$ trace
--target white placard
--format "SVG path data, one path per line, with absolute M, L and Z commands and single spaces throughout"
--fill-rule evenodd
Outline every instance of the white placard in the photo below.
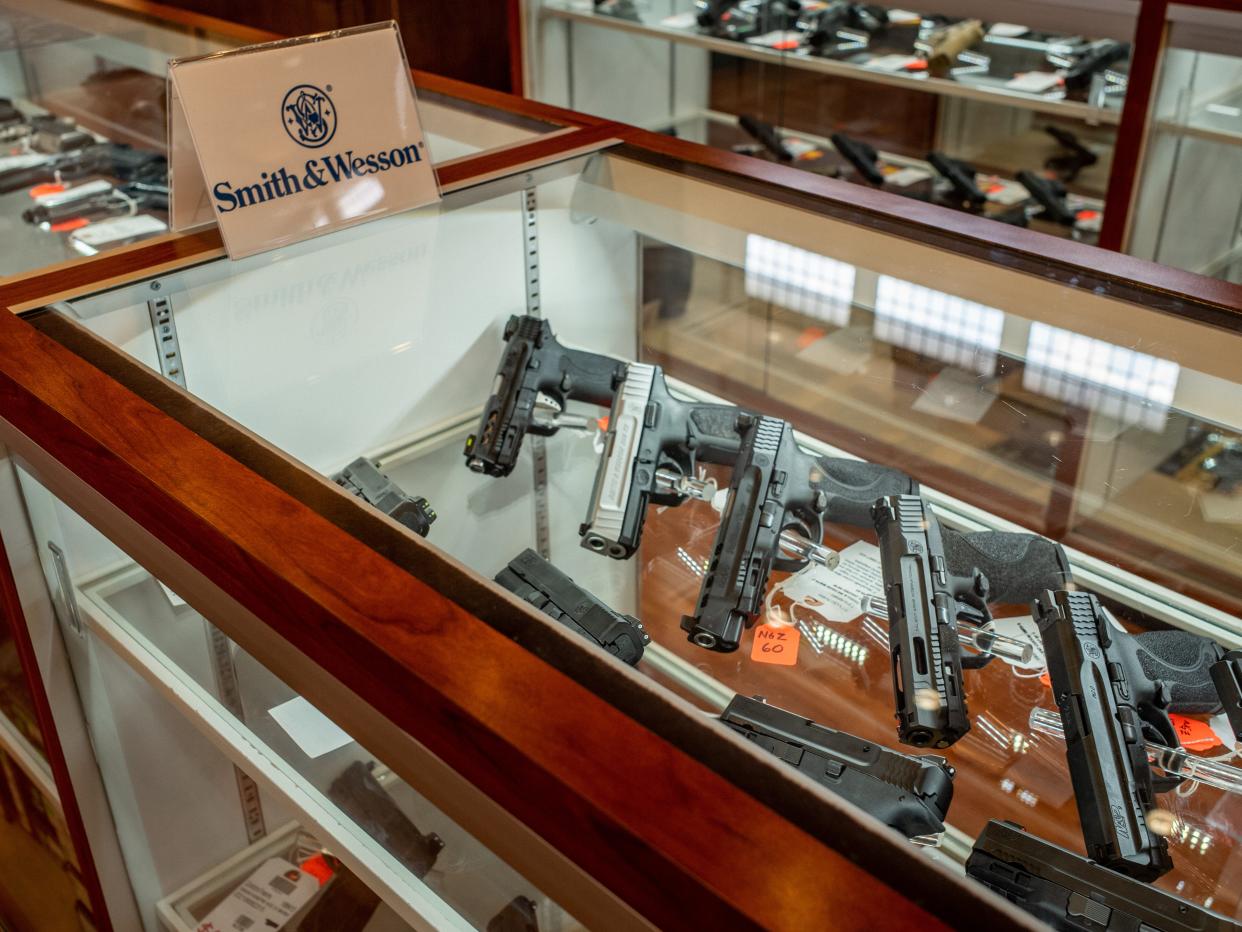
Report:
M 1018 75 L 1006 82 L 1004 86 L 1008 89 L 1038 94 L 1045 93 L 1059 87 L 1061 83 L 1061 76 L 1055 73 L 1047 72 L 1025 72 Z
M 907 187 L 920 182 L 925 181 L 932 177 L 931 173 L 925 170 L 913 167 L 905 167 L 884 175 L 884 184 L 899 187 Z
M 913 403 L 912 409 L 921 413 L 964 423 L 978 423 L 998 397 L 995 380 L 989 380 L 953 367 L 947 367 L 939 373 Z
M 839 553 L 839 565 L 832 571 L 817 563 L 810 563 L 801 570 L 779 583 L 776 592 L 813 611 L 829 622 L 847 622 L 861 616 L 863 597 L 875 597 L 883 603 L 884 589 L 879 547 L 865 541 L 857 541 Z
M 299 696 L 269 710 L 269 714 L 286 732 L 309 758 L 314 759 L 351 743 L 353 739 L 326 716 L 306 700 Z
M 196 928 L 196 932 L 261 932 L 276 932 L 319 890 L 319 880 L 282 858 L 269 858 L 210 912 Z
M 170 222 L 175 231 L 193 228 L 217 220 L 228 254 L 236 259 L 439 200 L 439 189 L 420 122 L 413 85 L 396 24 L 389 22 L 298 39 L 273 42 L 206 56 L 170 61 L 168 83 L 171 178 Z

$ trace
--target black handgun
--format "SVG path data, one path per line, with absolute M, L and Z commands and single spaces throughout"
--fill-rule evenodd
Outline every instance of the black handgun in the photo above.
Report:
M 72 187 L 62 195 L 41 201 L 22 213 L 22 217 L 27 223 L 52 225 L 73 219 L 92 221 L 109 217 L 133 214 L 145 209 L 168 210 L 168 186 L 139 183 L 130 183 L 74 198 Z
M 779 161 L 788 163 L 793 161 L 795 155 L 786 145 L 780 134 L 773 124 L 763 121 L 751 115 L 743 114 L 738 117 L 738 123 L 741 128 L 758 141 L 763 148 Z
M 464 451 L 468 467 L 491 476 L 507 476 L 515 467 L 523 438 L 528 433 L 548 437 L 558 431 L 567 400 L 580 400 L 603 407 L 611 406 L 617 386 L 625 379 L 626 364 L 609 356 L 565 348 L 556 339 L 548 321 L 529 315 L 510 317 L 503 334 L 506 345 L 476 433 L 469 436 Z
M 1064 86 L 1067 92 L 1083 91 L 1089 88 L 1093 75 L 1117 63 L 1128 59 L 1131 53 L 1131 43 L 1110 40 L 1102 40 L 1092 45 L 1067 68 L 1063 78 Z
M 879 186 L 884 184 L 885 178 L 878 165 L 878 154 L 876 149 L 868 143 L 853 138 L 843 133 L 836 132 L 830 136 L 830 140 L 839 154 L 843 156 L 866 181 L 873 185 Z
M 486 932 L 539 932 L 535 902 L 524 896 L 517 896 L 511 901 L 487 923 Z
M 0 172 L 0 193 L 7 193 L 40 184 L 79 179 L 89 175 L 104 173 L 109 163 L 107 144 L 90 146 L 80 151 L 49 156 L 38 164 L 21 168 L 14 168 Z
M 1145 641 L 1116 629 L 1092 593 L 1060 590 L 1042 593 L 1031 606 L 1044 646 L 1052 688 L 1065 730 L 1066 754 L 1088 856 L 1107 867 L 1143 881 L 1154 880 L 1173 867 L 1166 840 L 1149 828 L 1145 817 L 1156 805 L 1156 788 L 1145 746 L 1148 735 L 1174 749 L 1179 740 L 1167 714 L 1173 702 L 1173 682 L 1191 699 L 1200 693 L 1211 708 L 1216 698 L 1206 674 L 1218 655 L 1211 642 L 1182 631 L 1152 632 L 1161 636 L 1157 642 Z M 1174 776 L 1162 779 L 1160 789 L 1168 789 L 1180 782 Z M 1164 662 L 1163 656 L 1181 660 L 1176 668 Z M 1197 666 L 1199 681 L 1192 679 Z
M 975 168 L 967 163 L 950 157 L 941 152 L 932 152 L 927 155 L 927 160 L 942 178 L 949 181 L 955 200 L 970 209 L 979 209 L 986 201 L 986 195 L 978 187 L 975 181 Z
M 93 144 L 80 150 L 51 155 L 37 165 L 0 172 L 0 194 L 39 184 L 79 179 L 93 174 L 109 175 L 124 182 L 164 183 L 167 176 L 167 161 L 163 155 L 117 143 Z
M 916 747 L 948 747 L 969 731 L 970 725 L 962 680 L 962 666 L 980 666 L 992 658 L 987 652 L 963 664 L 957 623 L 962 620 L 980 628 L 990 620 L 987 602 L 1025 603 L 1050 586 L 1064 586 L 1071 572 L 1060 545 L 1034 534 L 991 532 L 963 534 L 943 528 L 924 500 L 914 494 L 904 494 L 875 500 L 872 515 L 878 537 L 887 608 L 898 737 L 901 742 Z
M 735 417 L 742 441 L 733 465 L 729 494 L 694 614 L 682 617 L 681 627 L 695 644 L 722 653 L 737 650 L 741 635 L 761 607 L 771 569 L 799 569 L 803 561 L 777 557 L 784 531 L 791 531 L 815 546 L 823 540 L 825 522 L 868 527 L 872 505 L 880 496 L 917 493 L 917 483 L 900 471 L 860 461 L 814 455 L 803 451 L 794 439 L 792 426 L 780 419 L 740 411 Z
M 343 811 L 418 878 L 422 879 L 431 869 L 445 844 L 436 833 L 423 834 L 401 810 L 372 774 L 371 765 L 355 760 L 330 785 L 328 795 Z
M 1165 932 L 1222 932 L 1242 930 L 1241 924 L 1158 888 L 1107 869 L 1093 861 L 1030 834 L 1014 823 L 990 820 L 976 840 L 966 864 L 967 874 L 1059 932 L 1133 932 L 1137 930 L 1161 930 Z
M 361 456 L 331 478 L 337 484 L 421 536 L 426 537 L 437 516 L 425 497 L 410 497 L 371 461 Z
M 1033 199 L 1043 208 L 1044 214 L 1049 220 L 1064 226 L 1073 227 L 1077 221 L 1077 213 L 1069 208 L 1066 202 L 1066 189 L 1061 183 L 1055 180 L 1042 177 L 1028 170 L 1020 170 L 1017 175 L 1018 182 L 1027 189 Z
M 579 530 L 584 547 L 617 559 L 627 559 L 637 550 L 648 505 L 678 506 L 693 494 L 698 463 L 733 463 L 739 447 L 736 406 L 687 401 L 672 395 L 661 367 L 632 362 L 627 368 L 612 403 L 604 451 L 599 461 L 588 514 Z
M 495 581 L 545 614 L 598 645 L 627 664 L 637 665 L 650 638 L 640 621 L 630 616 L 614 611 L 534 551 L 527 548 L 495 576 Z
M 941 833 L 952 798 L 954 769 L 938 756 L 905 754 L 819 724 L 755 698 L 735 695 L 720 717 L 726 725 L 829 790 L 843 797 L 911 839 Z
M 54 118 L 41 120 L 32 123 L 32 132 L 29 143 L 30 150 L 46 154 L 61 154 L 83 149 L 96 143 L 95 137 L 89 133 L 79 129 L 75 122 L 67 119 Z
M 1098 156 L 1084 145 L 1073 132 L 1053 125 L 1045 125 L 1044 130 L 1067 152 L 1049 157 L 1045 162 L 1045 168 L 1055 172 L 1063 182 L 1072 182 L 1084 168 L 1090 167 L 1098 162 Z
M 1242 651 L 1230 651 L 1211 667 L 1211 675 L 1221 704 L 1234 734 L 1235 743 L 1242 743 Z

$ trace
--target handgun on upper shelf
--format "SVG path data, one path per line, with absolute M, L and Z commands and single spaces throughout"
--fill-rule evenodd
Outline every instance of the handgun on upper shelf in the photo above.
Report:
M 978 836 L 966 864 L 967 874 L 1059 932 L 1132 932 L 1136 930 L 1170 932 L 1226 932 L 1242 930 L 1242 924 L 1161 889 L 1126 876 L 1029 833 L 1014 823 L 991 819 Z
M 87 185 L 93 189 L 87 193 L 76 192 L 72 187 L 62 193 L 41 197 L 37 203 L 23 212 L 21 217 L 29 224 L 51 226 L 73 220 L 92 221 L 108 217 L 133 214 L 146 209 L 167 210 L 169 192 L 166 185 L 135 182 L 114 187 L 104 182 L 96 182 L 107 186 L 100 190 L 94 190 L 95 181 Z
M 425 497 L 410 497 L 371 461 L 361 456 L 332 477 L 332 481 L 421 536 L 426 537 L 437 516 Z
M 1049 586 L 1063 586 L 1070 577 L 1069 563 L 1059 545 L 1035 534 L 987 532 L 964 534 L 943 528 L 924 500 L 917 495 L 887 496 L 875 502 L 872 516 L 878 536 L 886 603 L 898 737 L 901 742 L 916 747 L 947 748 L 971 729 L 962 677 L 963 667 L 980 667 L 994 656 L 988 648 L 989 601 L 1025 604 Z M 960 648 L 964 627 L 984 652 L 964 662 Z
M 630 665 L 637 664 L 651 638 L 637 619 L 613 610 L 534 551 L 527 548 L 496 575 L 495 581 L 545 614 L 598 645 L 617 658 Z
M 917 483 L 897 470 L 856 460 L 813 455 L 798 447 L 791 425 L 780 419 L 739 411 L 733 415 L 742 441 L 733 463 L 729 492 L 694 612 L 682 618 L 681 625 L 691 641 L 708 649 L 725 652 L 737 649 L 742 633 L 760 610 L 772 569 L 798 570 L 808 559 L 835 566 L 836 556 L 821 546 L 826 523 L 869 526 L 871 506 L 879 496 L 917 492 Z
M 759 699 L 735 695 L 720 717 L 732 729 L 829 790 L 871 814 L 910 839 L 925 840 L 942 832 L 953 794 L 954 769 L 938 756 L 904 754 L 844 732 L 831 729 Z
M 1166 839 L 1148 825 L 1148 815 L 1158 805 L 1154 794 L 1175 788 L 1181 781 L 1177 756 L 1181 746 L 1169 712 L 1215 713 L 1221 706 L 1209 672 L 1225 652 L 1211 640 L 1180 630 L 1154 631 L 1132 636 L 1115 625 L 1094 594 L 1081 591 L 1045 591 L 1033 602 L 1032 609 L 1043 642 L 1053 694 L 1061 715 L 1066 744 L 1066 755 L 1088 856 L 1102 865 L 1140 880 L 1152 881 L 1173 867 Z M 1153 776 L 1147 744 L 1162 744 L 1175 759 L 1162 762 L 1163 776 Z

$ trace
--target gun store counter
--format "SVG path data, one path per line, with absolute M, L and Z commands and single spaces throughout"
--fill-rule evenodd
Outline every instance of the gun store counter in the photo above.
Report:
M 973 216 L 947 234 L 944 209 L 707 150 L 695 144 L 442 82 L 468 153 L 438 159 L 443 202 L 245 259 L 226 260 L 215 231 L 170 237 L 0 284 L 0 502 L 5 608 L 35 668 L 90 865 L 83 872 L 111 928 L 182 929 L 270 919 L 289 929 L 865 928 L 1066 927 L 1082 912 L 1162 928 L 1239 928 L 1238 672 L 1242 515 L 1231 469 L 1241 424 L 1239 288 Z M 270 916 L 253 905 L 255 889 L 282 893 Z

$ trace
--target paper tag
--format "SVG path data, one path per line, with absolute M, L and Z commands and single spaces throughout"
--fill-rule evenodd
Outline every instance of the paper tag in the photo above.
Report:
M 113 189 L 112 183 L 106 180 L 100 179 L 66 188 L 62 188 L 38 194 L 31 192 L 37 204 L 50 207 L 68 203 L 80 198 L 84 198 L 96 194 L 107 193 Z
M 1209 723 L 1170 712 L 1169 717 L 1175 732 L 1182 746 L 1188 750 L 1205 751 L 1220 745 L 1221 741 Z
M 873 343 L 870 328 L 851 326 L 836 331 L 799 349 L 796 355 L 801 360 L 839 374 L 848 375 L 863 369 L 872 357 Z
M 320 881 L 281 858 L 271 858 L 266 861 L 209 913 L 195 929 L 200 932 L 276 932 L 316 893 Z
M 764 624 L 755 628 L 751 654 L 751 659 L 758 662 L 779 665 L 791 666 L 796 665 L 801 635 L 797 628 L 789 625 L 780 625 Z
M 353 741 L 351 737 L 305 699 L 299 696 L 269 710 L 269 714 L 286 732 L 309 758 L 314 759 L 345 746 Z
M 50 157 L 44 154 L 36 153 L 22 153 L 17 155 L 0 156 L 0 171 L 20 170 L 37 166 L 49 161 Z
M 912 410 L 961 423 L 976 424 L 980 421 L 997 398 L 995 383 L 955 368 L 946 368 L 939 373 L 913 403 Z
M 689 11 L 666 17 L 660 21 L 662 26 L 674 29 L 687 29 L 694 28 L 697 24 L 697 14 L 693 11 Z
M 915 167 L 905 167 L 884 175 L 885 184 L 904 188 L 926 180 L 932 177 L 930 172 Z
M 188 603 L 161 581 L 156 580 L 158 584 L 174 608 L 186 605 Z
M 801 43 L 801 33 L 795 31 L 779 30 L 748 38 L 745 43 L 781 50 L 787 50 L 796 49 Z
M 840 551 L 838 568 L 830 570 L 817 563 L 811 563 L 777 585 L 775 592 L 784 595 L 793 601 L 810 609 L 827 621 L 848 622 L 860 616 L 863 597 L 882 598 L 884 587 L 878 547 L 865 541 L 859 541 Z
M 1242 524 L 1242 494 L 1228 494 L 1212 491 L 1199 494 L 1198 499 L 1200 511 L 1204 520 L 1213 523 Z
M 1012 206 L 1028 199 L 1030 195 L 1026 188 L 1017 182 L 993 176 L 981 176 L 976 180 L 989 201 L 1005 206 Z
M 138 215 L 111 219 L 93 223 L 75 232 L 72 237 L 77 242 L 85 246 L 96 250 L 114 242 L 159 234 L 167 231 L 167 225 L 155 217 L 148 215 Z
M 1029 615 L 993 619 L 985 629 L 997 634 L 1028 643 L 1032 646 L 1032 655 L 1029 663 L 1021 664 L 1001 655 L 997 655 L 1003 661 L 1018 669 L 1036 673 L 1045 670 L 1047 664 L 1042 639 L 1035 620 Z
M 896 54 L 876 56 L 864 63 L 863 67 L 867 69 L 893 73 L 900 72 L 912 66 L 921 64 L 923 60 L 915 56 Z
M 1030 31 L 1028 27 L 1019 24 L 1005 23 L 998 22 L 993 24 L 989 29 L 987 34 L 999 37 L 1010 38 L 1015 38 L 1025 35 Z
M 236 259 L 440 200 L 440 192 L 420 121 L 412 80 L 395 21 L 386 22 L 292 40 L 283 40 L 169 62 L 168 73 L 172 226 L 179 231 L 216 220 L 230 258 Z
M 888 23 L 891 25 L 919 25 L 923 19 L 921 13 L 903 9 L 891 9 L 888 13 Z
M 1005 88 L 1031 93 L 1044 93 L 1060 86 L 1061 82 L 1061 76 L 1051 72 L 1025 72 L 1017 75 L 1005 83 Z

